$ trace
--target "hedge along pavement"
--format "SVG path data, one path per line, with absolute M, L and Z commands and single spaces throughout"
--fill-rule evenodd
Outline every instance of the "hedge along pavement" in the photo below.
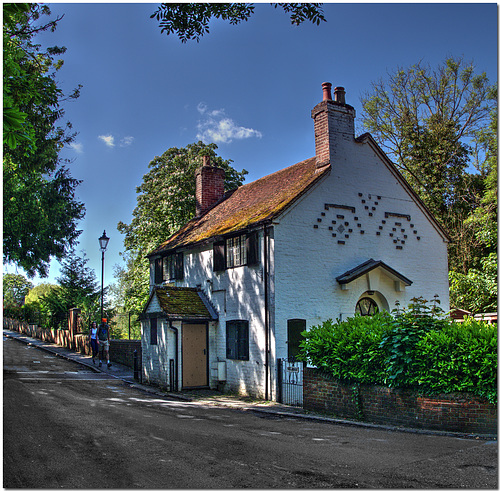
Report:
M 460 324 L 452 321 L 434 304 L 431 308 L 423 298 L 414 299 L 407 309 L 395 311 L 391 314 L 380 312 L 371 317 L 358 315 L 343 322 L 329 320 L 303 333 L 300 359 L 326 371 L 339 380 L 354 383 L 385 385 L 389 387 L 409 388 L 428 395 L 440 393 L 465 392 L 484 398 L 497 405 L 497 327 L 471 318 Z

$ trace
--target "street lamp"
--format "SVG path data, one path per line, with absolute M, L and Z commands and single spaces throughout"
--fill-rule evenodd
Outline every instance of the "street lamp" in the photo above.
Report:
M 103 233 L 103 234 L 99 239 L 100 249 L 102 253 L 102 264 L 101 285 L 101 324 L 103 321 L 103 290 L 104 268 L 104 254 L 108 244 L 109 240 L 110 239 L 106 236 L 105 229 Z

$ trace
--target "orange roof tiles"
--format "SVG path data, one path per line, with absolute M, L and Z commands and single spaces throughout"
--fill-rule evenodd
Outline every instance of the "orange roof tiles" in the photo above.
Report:
M 290 205 L 331 169 L 329 165 L 316 169 L 316 157 L 313 157 L 242 186 L 232 192 L 226 194 L 223 200 L 201 216 L 193 219 L 171 236 L 157 248 L 148 255 L 151 255 L 194 244 L 208 239 L 244 229 L 271 220 Z

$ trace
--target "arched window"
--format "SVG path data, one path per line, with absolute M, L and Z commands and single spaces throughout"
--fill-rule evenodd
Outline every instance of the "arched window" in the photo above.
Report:
M 356 306 L 355 312 L 363 316 L 371 316 L 378 312 L 378 308 L 377 304 L 372 298 L 364 297 L 359 300 Z

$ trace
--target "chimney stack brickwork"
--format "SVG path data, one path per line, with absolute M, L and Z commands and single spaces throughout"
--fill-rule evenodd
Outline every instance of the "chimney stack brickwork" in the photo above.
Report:
M 196 176 L 196 216 L 200 216 L 204 213 L 216 203 L 224 196 L 225 172 L 222 168 L 211 166 L 208 158 L 203 157 L 203 165 L 197 169 L 195 176 Z
M 331 83 L 323 83 L 323 101 L 316 105 L 311 112 L 311 116 L 314 120 L 315 142 L 317 165 L 318 168 L 333 163 L 342 146 L 346 142 L 351 142 L 354 138 L 354 125 L 355 111 L 353 107 L 345 103 L 345 91 L 343 87 L 336 87 L 334 90 L 335 101 L 331 99 Z

